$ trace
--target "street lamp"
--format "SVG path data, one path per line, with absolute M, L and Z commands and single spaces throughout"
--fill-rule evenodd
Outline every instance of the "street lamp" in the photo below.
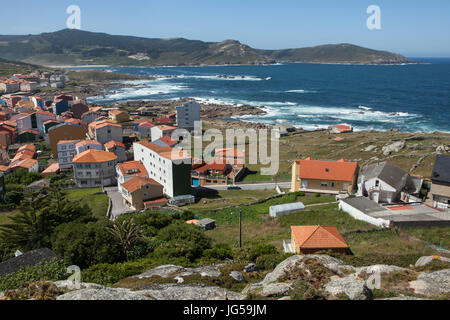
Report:
M 239 213 L 232 212 L 229 214 L 236 215 L 234 214 L 239 214 L 239 248 L 243 247 L 242 246 L 242 210 L 243 209 L 239 208 Z

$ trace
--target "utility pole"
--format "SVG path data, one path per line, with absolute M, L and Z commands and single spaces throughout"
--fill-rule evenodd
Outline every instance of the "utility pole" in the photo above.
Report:
M 240 207 L 239 212 L 239 248 L 242 248 L 242 210 Z
M 242 248 L 242 210 L 243 209 L 239 208 L 239 248 Z M 232 212 L 229 214 L 234 215 L 238 213 Z

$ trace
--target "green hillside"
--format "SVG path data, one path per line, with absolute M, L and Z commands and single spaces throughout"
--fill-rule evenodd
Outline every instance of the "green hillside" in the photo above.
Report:
M 87 64 L 130 65 L 187 65 L 210 64 L 254 64 L 284 62 L 358 63 L 403 63 L 409 61 L 403 56 L 383 51 L 378 51 L 347 44 L 326 45 L 308 48 L 279 50 L 261 50 L 252 48 L 235 40 L 228 40 L 220 42 L 206 42 L 181 38 L 162 39 L 127 36 L 120 36 L 76 30 L 65 29 L 57 32 L 34 35 L 12 36 L 0 35 L 0 57 L 7 59 L 46 65 L 83 65 Z
M 39 68 L 43 71 L 43 68 L 38 66 L 21 62 L 16 62 L 10 61 L 3 59 L 0 58 L 0 77 L 10 76 L 16 73 L 20 73 L 24 74 L 29 73 Z

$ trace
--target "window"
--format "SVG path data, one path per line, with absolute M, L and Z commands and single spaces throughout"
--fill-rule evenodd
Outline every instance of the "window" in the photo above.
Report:
M 335 187 L 335 182 L 331 182 L 331 187 Z
M 321 187 L 328 187 L 328 182 L 321 182 Z
M 375 181 L 375 185 L 377 188 L 380 184 L 380 181 L 378 180 Z

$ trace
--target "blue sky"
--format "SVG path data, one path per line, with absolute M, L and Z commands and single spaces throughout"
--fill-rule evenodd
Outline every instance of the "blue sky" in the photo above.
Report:
M 227 39 L 235 39 L 256 48 L 267 49 L 295 48 L 330 43 L 351 43 L 371 48 L 392 51 L 411 57 L 450 57 L 450 1 L 446 0 L 425 1 L 421 0 L 272 0 L 136 0 L 121 1 L 105 0 L 34 0 L 8 1 L 4 0 L 2 4 L 2 14 L 0 20 L 0 34 L 32 34 L 55 31 L 65 28 L 68 15 L 65 11 L 69 5 L 75 4 L 81 8 L 81 26 L 82 30 L 148 37 L 181 37 L 206 41 L 219 41 Z M 381 9 L 381 30 L 367 30 L 366 23 L 368 16 L 366 10 L 369 5 L 378 5 Z

